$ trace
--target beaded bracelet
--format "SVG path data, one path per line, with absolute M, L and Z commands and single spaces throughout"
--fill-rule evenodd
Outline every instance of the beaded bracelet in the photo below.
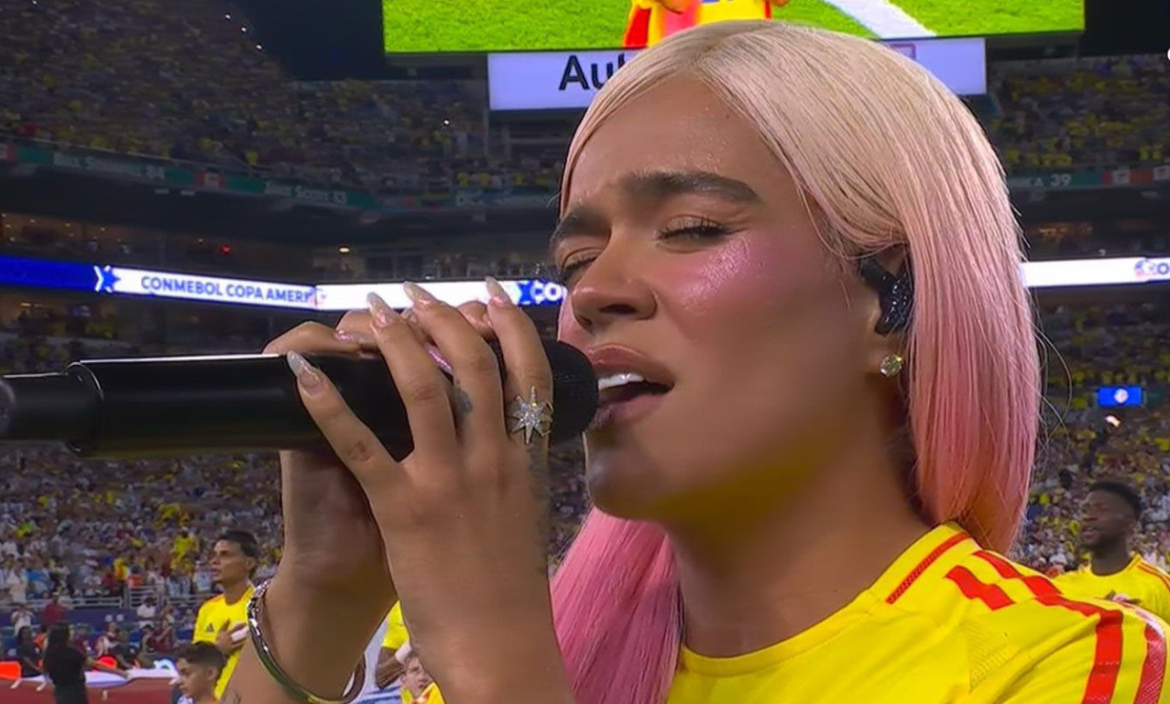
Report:
M 282 688 L 291 697 L 306 704 L 349 704 L 355 700 L 362 690 L 365 678 L 366 665 L 364 656 L 359 662 L 348 690 L 342 699 L 329 699 L 316 696 L 292 680 L 278 663 L 265 637 L 261 624 L 266 611 L 264 599 L 269 582 L 265 582 L 256 588 L 247 606 L 247 622 L 252 643 L 263 668 Z

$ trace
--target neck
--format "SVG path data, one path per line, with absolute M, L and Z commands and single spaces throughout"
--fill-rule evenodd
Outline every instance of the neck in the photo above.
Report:
M 730 522 L 725 514 L 698 529 L 668 529 L 677 558 L 686 627 L 685 641 L 692 650 L 713 657 L 727 657 L 751 652 L 785 640 L 813 626 L 844 607 L 870 586 L 905 549 L 929 530 L 909 504 L 897 468 L 872 462 L 881 452 L 855 452 L 856 461 L 821 470 L 786 498 L 783 506 L 753 512 L 757 518 Z
M 218 699 L 215 697 L 214 692 L 209 692 L 199 697 L 194 699 L 194 704 L 218 704 Z
M 1110 544 L 1091 549 L 1091 557 L 1090 568 L 1093 573 L 1100 576 L 1107 576 L 1121 571 L 1128 565 L 1132 558 L 1128 543 L 1124 538 Z
M 224 592 L 225 600 L 230 603 L 234 603 L 240 600 L 244 595 L 248 589 L 252 586 L 250 580 L 246 579 L 232 584 L 222 584 Z

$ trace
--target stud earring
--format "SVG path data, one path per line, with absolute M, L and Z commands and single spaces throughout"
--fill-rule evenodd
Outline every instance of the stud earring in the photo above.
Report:
M 882 375 L 888 378 L 892 378 L 898 375 L 903 368 L 904 360 L 902 356 L 896 353 L 892 353 L 885 356 L 880 363 L 879 370 Z

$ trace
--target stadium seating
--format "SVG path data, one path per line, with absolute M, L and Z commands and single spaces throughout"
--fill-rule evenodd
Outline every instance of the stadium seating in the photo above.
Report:
M 555 187 L 572 121 L 555 121 L 534 140 L 519 124 L 488 127 L 484 82 L 296 82 L 287 77 L 251 36 L 247 19 L 223 0 L 167 2 L 155 0 L 70 0 L 66 2 L 24 2 L 0 19 L 0 129 L 13 137 L 209 165 L 393 195 L 418 195 L 462 188 Z M 1131 57 L 1001 64 L 992 68 L 993 94 L 981 112 L 1009 170 L 1024 171 L 1166 164 L 1165 125 L 1170 118 L 1170 71 L 1163 55 Z

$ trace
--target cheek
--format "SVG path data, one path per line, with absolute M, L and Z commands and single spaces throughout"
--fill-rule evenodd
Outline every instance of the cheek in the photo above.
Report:
M 662 283 L 679 315 L 675 316 L 686 338 L 695 339 L 708 335 L 715 329 L 738 339 L 757 334 L 760 328 L 782 328 L 794 331 L 801 319 L 813 311 L 821 315 L 826 304 L 840 304 L 842 294 L 828 263 L 827 256 L 818 241 L 810 248 L 803 233 L 798 234 L 769 232 L 748 234 L 732 240 L 717 249 L 680 258 L 677 266 L 663 270 Z

